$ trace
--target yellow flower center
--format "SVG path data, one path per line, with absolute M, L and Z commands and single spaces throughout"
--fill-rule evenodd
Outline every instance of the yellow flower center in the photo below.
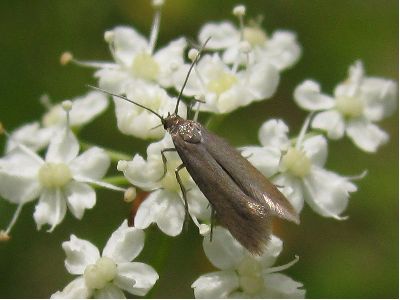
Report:
M 257 27 L 245 27 L 243 30 L 243 38 L 253 46 L 260 46 L 264 44 L 267 40 L 267 36 L 266 34 L 261 28 Z
M 361 116 L 363 112 L 363 104 L 361 100 L 357 97 L 340 97 L 336 99 L 336 106 L 337 110 L 343 114 L 345 116 L 351 118 L 355 118 Z
M 207 86 L 208 90 L 215 93 L 219 95 L 231 88 L 237 81 L 237 77 L 232 74 L 225 72 L 221 72 L 221 74 L 214 79 L 209 82 Z
M 294 148 L 289 148 L 289 149 L 285 155 L 283 155 L 281 162 L 282 170 L 290 173 L 298 177 L 302 177 L 307 176 L 310 172 L 311 166 L 311 162 L 309 158 L 305 155 L 304 151 L 298 150 Z
M 148 80 L 156 80 L 158 76 L 159 72 L 159 66 L 158 64 L 150 54 L 143 52 L 144 53 L 137 54 L 132 64 L 132 70 L 135 75 L 143 79 Z
M 88 265 L 85 269 L 83 276 L 87 287 L 93 289 L 101 289 L 105 287 L 107 283 L 108 283 L 114 279 L 117 273 L 117 267 L 114 261 L 107 257 L 102 257 L 94 264 Z
M 255 294 L 259 292 L 263 289 L 264 285 L 264 281 L 262 275 L 262 268 L 259 262 L 254 259 L 250 257 L 246 256 L 240 264 L 237 270 L 239 277 L 239 282 L 242 289 L 245 293 L 250 294 Z
M 39 170 L 38 175 L 39 181 L 41 185 L 47 188 L 57 188 L 65 186 L 72 178 L 71 172 L 69 168 L 66 164 L 62 163 L 54 163 L 46 162 Z

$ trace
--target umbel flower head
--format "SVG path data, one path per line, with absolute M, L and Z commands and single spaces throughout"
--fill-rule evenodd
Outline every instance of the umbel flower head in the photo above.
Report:
M 7 153 L 14 148 L 18 142 L 35 151 L 39 151 L 48 146 L 52 138 L 60 128 L 65 127 L 67 121 L 65 115 L 65 110 L 62 105 L 70 101 L 66 100 L 58 104 L 51 104 L 47 96 L 43 96 L 41 99 L 43 103 L 46 107 L 47 111 L 43 116 L 41 122 L 34 122 L 26 124 L 15 130 L 11 133 L 11 138 L 7 140 L 6 151 Z M 91 91 L 84 95 L 71 100 L 71 108 L 69 112 L 68 123 L 73 128 L 79 128 L 87 124 L 100 114 L 105 111 L 108 105 L 107 97 L 102 93 L 95 91 Z
M 144 296 L 152 288 L 159 277 L 156 271 L 150 266 L 146 264 L 138 262 L 132 262 L 140 253 L 144 246 L 145 233 L 141 230 L 133 227 L 128 227 L 127 221 L 124 221 L 114 233 L 110 237 L 101 255 L 97 247 L 88 241 L 77 238 L 75 235 L 71 235 L 70 240 L 63 243 L 62 246 L 66 254 L 65 266 L 70 274 L 79 276 L 68 284 L 64 289 L 53 294 L 51 298 L 125 298 L 123 290 L 131 294 L 139 296 Z
M 243 155 L 248 156 L 250 162 L 262 172 L 266 176 L 271 178 L 276 185 L 283 187 L 282 192 L 286 195 L 293 206 L 299 213 L 302 209 L 305 201 L 318 213 L 323 216 L 339 219 L 344 218 L 339 215 L 346 209 L 350 192 L 355 192 L 358 188 L 347 178 L 339 175 L 324 168 L 327 158 L 328 151 L 326 139 L 321 135 L 317 135 L 309 137 L 305 135 L 308 122 L 307 120 L 294 144 L 289 138 L 287 134 L 289 129 L 285 123 L 281 120 L 272 119 L 264 123 L 259 130 L 259 137 L 262 147 L 257 146 L 243 147 Z
M 99 181 L 106 173 L 111 160 L 103 149 L 96 147 L 91 148 L 78 156 L 79 150 L 79 144 L 74 134 L 67 128 L 62 128 L 57 131 L 48 148 L 44 159 L 25 146 L 19 143 L 4 157 L 0 159 L 0 196 L 15 204 L 22 204 L 40 198 L 35 208 L 34 218 L 39 230 L 44 224 L 50 224 L 50 232 L 62 221 L 68 208 L 76 218 L 81 219 L 85 210 L 93 207 L 96 202 L 96 195 L 94 189 L 88 184 L 94 184 L 117 190 L 125 190 L 106 183 Z
M 362 150 L 368 152 L 376 152 L 379 146 L 388 141 L 388 135 L 378 127 L 375 123 L 394 113 L 397 106 L 397 86 L 395 82 L 391 80 L 374 77 L 366 77 L 363 66 L 361 61 L 357 61 L 354 65 L 350 66 L 348 79 L 336 86 L 333 97 L 321 93 L 319 84 L 311 80 L 306 80 L 295 89 L 294 96 L 297 104 L 304 109 L 318 112 L 313 120 L 311 125 L 313 128 L 320 129 L 326 132 L 327 136 L 332 139 L 340 139 L 346 134 L 354 143 L 358 147 Z
M 295 263 L 297 259 L 290 263 L 284 266 L 272 267 L 276 260 L 282 250 L 283 242 L 278 238 L 272 235 L 263 256 L 254 256 L 251 254 L 237 242 L 227 230 L 221 227 L 216 227 L 213 232 L 212 242 L 208 236 L 204 236 L 203 247 L 206 255 L 212 264 L 220 270 L 215 272 L 202 275 L 191 285 L 194 291 L 195 298 L 304 298 L 306 292 L 302 288 L 302 284 L 293 280 L 289 277 L 278 272 L 285 270 Z

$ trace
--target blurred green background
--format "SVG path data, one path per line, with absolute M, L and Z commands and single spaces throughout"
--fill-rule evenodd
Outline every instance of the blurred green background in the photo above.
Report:
M 257 144 L 257 130 L 265 119 L 279 117 L 289 123 L 292 132 L 298 131 L 306 114 L 294 105 L 292 95 L 295 86 L 307 77 L 318 80 L 326 93 L 331 93 L 335 85 L 347 75 L 348 65 L 361 58 L 369 75 L 398 79 L 398 1 L 373 0 L 333 1 L 300 0 L 258 1 L 234 1 L 168 0 L 163 11 L 159 46 L 180 35 L 194 37 L 205 22 L 227 19 L 235 21 L 231 14 L 232 7 L 239 3 L 247 4 L 248 16 L 265 15 L 263 26 L 270 33 L 277 29 L 289 29 L 296 32 L 304 51 L 300 61 L 294 68 L 283 73 L 277 94 L 271 99 L 236 111 L 226 118 L 216 131 L 236 145 Z M 350 218 L 341 222 L 321 217 L 307 207 L 303 210 L 301 227 L 280 222 L 275 230 L 284 242 L 284 251 L 278 261 L 281 265 L 291 260 L 296 253 L 301 260 L 285 273 L 304 283 L 308 298 L 399 298 L 398 165 L 398 112 L 380 124 L 391 136 L 391 140 L 374 155 L 362 153 L 347 140 L 330 143 L 329 168 L 342 174 L 355 175 L 368 168 L 369 175 L 358 183 L 360 191 L 352 195 L 347 212 Z M 148 36 L 152 18 L 152 10 L 148 1 L 119 0 L 115 1 L 96 0 L 74 1 L 48 0 L 33 1 L 3 0 L 0 4 L 0 78 L 1 86 L 0 119 L 9 130 L 39 118 L 44 110 L 37 100 L 41 94 L 48 93 L 55 102 L 86 93 L 85 84 L 94 83 L 91 70 L 72 66 L 62 67 L 58 64 L 60 53 L 68 49 L 81 59 L 109 60 L 110 56 L 103 40 L 103 31 L 122 24 L 132 25 Z M 0 244 L 0 298 L 47 298 L 54 292 L 64 287 L 73 278 L 64 268 L 64 253 L 59 245 L 73 233 L 82 238 L 92 240 L 101 250 L 111 233 L 128 214 L 129 206 L 122 201 L 119 194 L 103 191 L 98 194 L 98 203 L 93 210 L 87 211 L 81 222 L 68 215 L 52 235 L 43 231 L 37 232 L 33 219 L 34 203 L 27 205 L 12 233 L 12 241 Z M 156 267 L 161 276 L 151 296 L 162 298 L 194 297 L 190 284 L 200 275 L 213 269 L 203 254 L 200 238 L 193 227 L 177 238 L 164 237 L 155 227 L 149 229 L 144 250 L 137 260 L 147 262 Z M 116 127 L 111 107 L 107 112 L 83 130 L 81 136 L 85 139 L 132 154 L 145 151 L 147 142 L 121 135 Z M 5 228 L 16 206 L 0 200 L 0 227 Z

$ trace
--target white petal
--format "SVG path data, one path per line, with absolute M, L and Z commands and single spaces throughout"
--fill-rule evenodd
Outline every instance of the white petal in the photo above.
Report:
M 104 69 L 100 69 L 93 75 L 97 78 L 99 78 L 99 84 L 98 82 L 99 87 L 105 90 L 109 91 L 113 93 L 120 94 L 125 93 L 125 86 L 132 84 L 136 81 L 130 77 L 130 73 L 124 71 L 119 69 L 110 69 L 106 68 Z
M 367 118 L 372 121 L 378 121 L 384 118 L 393 114 L 396 110 L 398 103 L 398 97 L 397 93 L 398 89 L 397 84 L 393 81 L 380 78 L 375 78 L 365 78 L 362 83 L 361 88 L 361 97 L 365 104 L 364 113 Z
M 193 184 L 193 186 L 186 186 L 187 190 L 188 209 L 191 216 L 195 216 L 197 218 L 201 220 L 209 220 L 210 216 L 211 210 L 209 206 L 209 202 L 207 199 L 197 186 L 197 185 Z
M 374 124 L 364 119 L 357 119 L 359 120 L 350 121 L 346 129 L 346 133 L 359 148 L 367 152 L 376 152 L 379 146 L 385 143 L 389 140 L 389 135 Z
M 120 26 L 113 29 L 114 36 L 114 40 L 115 56 L 117 60 L 121 62 L 126 66 L 130 67 L 132 63 L 133 58 L 136 53 L 145 51 L 148 47 L 148 43 L 146 39 L 134 29 L 130 27 Z
M 59 291 L 51 295 L 51 299 L 87 299 L 91 297 L 91 292 L 86 286 L 84 278 L 81 276 L 72 281 L 61 291 Z
M 38 151 L 42 149 L 47 146 L 50 141 L 51 137 L 53 133 L 53 128 L 40 128 L 39 122 L 34 122 L 22 126 L 15 130 L 11 134 L 11 138 L 7 139 L 6 149 L 6 153 L 10 152 L 10 151 L 16 147 L 16 141 L 23 144 L 34 151 Z
M 151 190 L 157 188 L 161 186 L 159 180 L 162 176 L 163 172 L 162 160 L 161 159 L 161 154 L 158 155 L 158 159 L 154 157 L 156 159 L 150 158 L 147 162 L 143 157 L 136 153 L 132 161 L 120 161 L 119 164 L 124 164 L 123 174 L 133 185 L 145 190 Z
M 86 184 L 72 181 L 65 187 L 64 192 L 65 196 L 67 199 L 68 208 L 75 217 L 79 219 L 82 219 L 85 209 L 89 209 L 93 208 L 96 202 L 96 194 L 93 188 Z
M 295 64 L 298 60 L 300 56 L 301 52 L 301 48 L 296 39 L 296 35 L 292 32 L 288 31 L 275 31 L 272 36 L 266 43 L 266 51 L 265 55 L 267 55 L 270 62 L 279 70 L 283 70 Z
M 187 45 L 186 39 L 180 38 L 170 42 L 167 46 L 159 50 L 155 53 L 154 58 L 161 67 L 160 72 L 158 76 L 158 79 L 161 85 L 165 87 L 169 87 L 173 85 L 173 80 L 172 75 L 174 71 L 184 63 L 183 54 L 185 49 Z
M 276 68 L 272 65 L 266 60 L 263 61 L 248 67 L 246 71 L 248 77 L 246 85 L 253 96 L 255 100 L 260 100 L 264 99 L 269 98 L 274 94 L 277 88 L 279 81 L 279 73 Z
M 198 39 L 202 45 L 207 39 L 211 37 L 211 38 L 207 44 L 207 48 L 214 49 L 220 49 L 229 47 L 240 42 L 240 36 L 239 32 L 232 23 L 228 22 L 223 22 L 219 23 L 207 23 L 201 28 Z
M 102 255 L 113 259 L 114 262 L 118 264 L 125 262 L 129 262 L 136 258 L 142 250 L 144 246 L 144 241 L 145 235 L 143 231 L 139 229 L 132 227 L 128 227 L 126 219 L 119 227 L 111 236 L 108 241 L 103 251 Z
M 68 163 L 78 155 L 79 149 L 79 144 L 74 134 L 69 129 L 65 131 L 65 128 L 61 128 L 55 135 L 51 141 L 46 154 L 46 162 L 59 162 Z
M 293 298 L 291 299 L 304 298 L 305 296 L 305 290 L 300 288 L 303 288 L 303 284 L 295 281 L 289 277 L 285 275 L 278 273 L 271 274 L 267 274 L 264 278 L 265 289 L 260 296 L 262 298 Z
M 125 295 L 121 289 L 112 283 L 109 283 L 103 288 L 99 290 L 95 290 L 93 297 L 97 299 L 124 299 L 126 298 Z
M 17 147 L 12 150 L 4 157 L 0 159 L 0 196 L 9 201 L 17 204 L 31 201 L 38 197 L 41 188 L 37 178 L 37 173 L 42 163 L 40 158 L 32 157 Z
M 110 163 L 110 159 L 106 152 L 102 149 L 97 147 L 92 147 L 86 151 L 81 154 L 70 162 L 69 167 L 71 170 L 73 175 L 78 175 L 86 177 L 93 179 L 101 179 L 106 173 L 109 167 Z
M 124 263 L 118 264 L 117 269 L 117 275 L 114 280 L 114 284 L 126 291 L 134 295 L 141 296 L 145 296 L 150 289 L 154 286 L 159 277 L 156 271 L 150 266 L 146 264 L 137 262 L 132 262 L 128 263 Z
M 228 113 L 242 106 L 249 105 L 251 98 L 249 98 L 249 94 L 247 92 L 243 87 L 236 85 L 223 93 L 219 96 L 215 108 L 210 105 L 210 101 L 205 100 L 209 103 L 201 105 L 201 111 L 208 111 L 222 113 Z
M 234 239 L 227 229 L 217 226 L 213 230 L 212 242 L 209 236 L 204 237 L 203 241 L 203 245 L 204 251 L 207 257 L 214 266 L 220 269 L 225 270 L 233 269 L 238 266 L 242 259 L 245 253 L 245 249 L 241 246 L 239 242 Z
M 266 147 L 269 146 L 277 148 L 281 150 L 286 150 L 290 144 L 288 136 L 289 129 L 285 122 L 279 119 L 272 119 L 263 123 L 258 132 L 258 137 L 262 145 Z
M 70 274 L 80 275 L 84 273 L 85 269 L 88 265 L 93 264 L 100 258 L 100 254 L 97 248 L 93 244 L 88 241 L 78 238 L 72 234 L 69 241 L 62 242 L 62 247 L 66 253 L 65 266 Z
M 239 283 L 237 275 L 234 271 L 220 271 L 206 274 L 199 277 L 191 286 L 194 290 L 194 294 L 196 299 L 227 298 L 231 292 L 239 287 Z
M 60 189 L 43 189 L 42 193 L 39 199 L 39 203 L 35 206 L 34 218 L 37 225 L 39 231 L 43 224 L 48 224 L 52 227 L 47 231 L 52 232 L 57 225 L 64 219 L 66 212 L 67 206 L 65 197 L 62 193 Z
M 319 166 L 323 166 L 325 164 L 327 157 L 328 147 L 327 142 L 325 137 L 321 135 L 317 135 L 309 138 L 303 141 L 302 145 L 303 149 L 304 150 L 306 155 L 311 161 L 311 163 Z
M 312 168 L 310 175 L 304 178 L 304 183 L 305 199 L 310 206 L 318 213 L 326 217 L 330 217 L 338 219 L 343 219 L 339 216 L 346 208 L 348 204 L 349 193 L 357 191 L 357 187 L 346 178 L 320 168 L 316 166 Z
M 300 180 L 291 176 L 287 174 L 282 174 L 274 178 L 274 183 L 278 186 L 283 187 L 278 189 L 285 195 L 297 213 L 301 211 L 304 205 L 303 189 Z
M 331 97 L 321 93 L 320 86 L 317 82 L 311 80 L 307 80 L 302 83 L 295 88 L 294 94 L 295 102 L 302 108 L 306 110 L 312 111 L 319 110 L 324 110 L 332 108 L 334 105 L 334 101 Z
M 140 206 L 136 214 L 134 223 L 137 228 L 145 229 L 152 223 L 156 223 L 161 230 L 168 235 L 173 236 L 180 234 L 183 224 L 185 213 L 182 201 L 177 193 L 173 193 L 165 190 L 157 190 L 152 192 Z
M 257 257 L 256 256 L 256 260 L 260 262 L 263 268 L 263 269 L 271 267 L 275 262 L 277 258 L 280 254 L 283 248 L 283 242 L 279 238 L 274 235 L 271 235 L 271 237 L 262 255 Z
M 280 160 L 281 156 L 281 151 L 278 149 L 270 147 L 263 147 L 251 146 L 249 147 L 245 147 L 241 148 L 242 152 L 242 156 L 248 159 L 250 163 L 256 167 L 261 173 L 267 177 L 269 177 L 277 173 L 279 169 Z
M 80 126 L 86 124 L 92 120 L 106 109 L 108 105 L 108 101 L 106 96 L 102 93 L 96 91 L 92 91 L 85 95 L 85 96 L 73 99 L 73 103 L 72 108 L 70 112 L 70 122 L 71 126 Z
M 326 131 L 328 138 L 336 140 L 342 138 L 344 134 L 345 128 L 345 123 L 342 115 L 338 111 L 334 110 L 324 111 L 316 114 L 312 121 L 312 127 Z

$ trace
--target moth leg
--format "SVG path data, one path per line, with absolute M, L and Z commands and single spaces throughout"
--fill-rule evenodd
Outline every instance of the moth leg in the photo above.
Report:
M 166 148 L 161 150 L 161 154 L 163 163 L 163 172 L 162 176 L 158 180 L 159 182 L 162 178 L 163 179 L 167 172 L 167 159 L 165 155 L 165 151 L 166 152 L 178 151 L 174 148 Z
M 216 217 L 216 213 L 215 209 L 211 206 L 211 225 L 210 238 L 210 242 L 212 242 L 213 230 L 215 226 Z
M 182 164 L 178 166 L 175 170 L 175 172 L 176 178 L 181 189 L 185 207 L 185 222 L 184 220 L 185 226 L 187 226 L 189 218 L 189 214 L 187 196 L 187 192 L 182 182 L 179 172 L 181 169 L 185 168 L 185 166 L 182 162 Z

